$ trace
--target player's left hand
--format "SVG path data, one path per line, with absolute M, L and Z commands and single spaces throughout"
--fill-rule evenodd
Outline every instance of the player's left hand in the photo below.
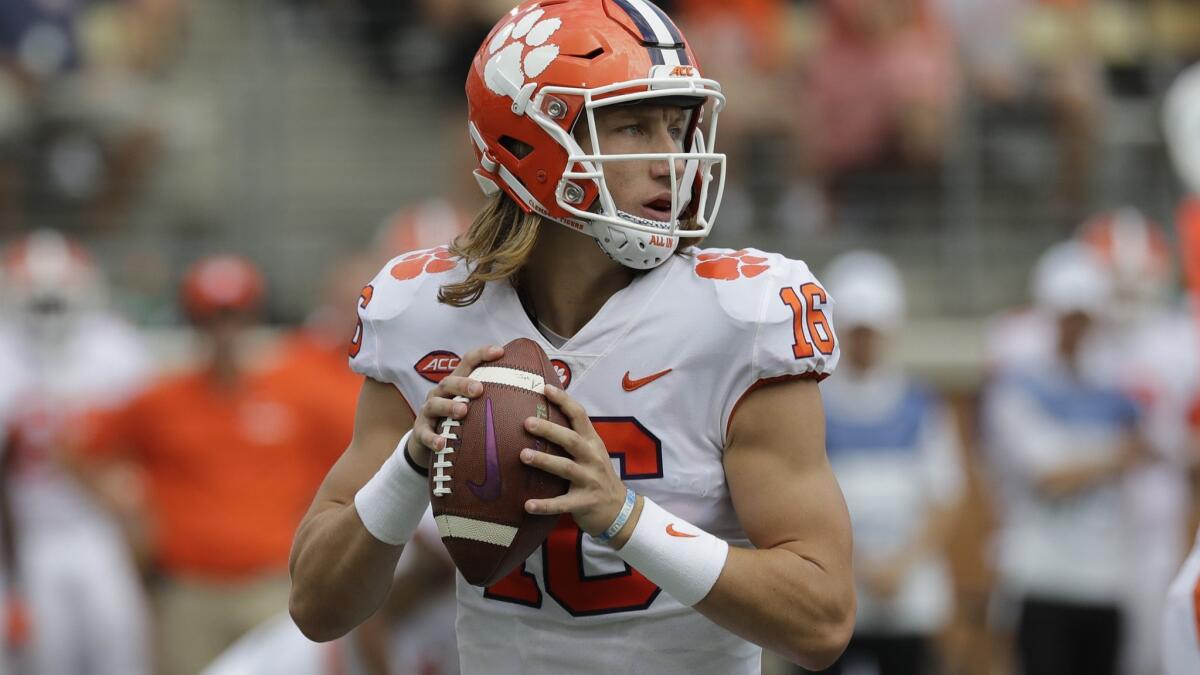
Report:
M 592 425 L 585 408 L 560 389 L 547 385 L 545 389 L 546 398 L 560 408 L 570 424 L 568 428 L 547 420 L 531 417 L 526 419 L 525 426 L 530 433 L 563 448 L 569 456 L 563 457 L 527 448 L 521 451 L 521 459 L 527 464 L 561 477 L 571 482 L 568 492 L 561 496 L 548 499 L 532 499 L 525 502 L 528 513 L 543 515 L 571 513 L 578 527 L 594 536 L 600 534 L 611 525 L 619 513 L 626 498 L 626 487 L 614 470 L 608 451 Z

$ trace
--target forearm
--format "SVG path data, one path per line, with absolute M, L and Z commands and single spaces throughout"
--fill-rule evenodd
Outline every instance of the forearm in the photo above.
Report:
M 825 569 L 818 563 L 784 547 L 751 550 L 731 548 L 721 575 L 710 593 L 694 608 L 715 623 L 740 636 L 773 651 L 810 670 L 820 670 L 830 665 L 843 651 L 853 630 L 855 611 L 855 595 L 852 581 Z
M 289 607 L 292 618 L 305 635 L 315 641 L 328 641 L 342 636 L 371 616 L 386 598 L 402 547 L 387 544 L 374 537 L 364 526 L 353 503 L 328 506 L 325 510 L 311 515 L 298 531 L 291 555 L 290 566 L 292 585 Z
M 669 592 L 673 583 L 700 600 L 688 600 L 681 595 L 675 597 L 724 628 L 809 669 L 820 670 L 830 665 L 843 652 L 853 629 L 855 598 L 852 570 L 848 567 L 832 570 L 788 544 L 751 550 L 720 546 L 727 551 L 696 545 L 704 539 L 664 535 L 662 517 L 666 516 L 677 529 L 716 542 L 697 527 L 656 507 L 656 514 L 644 518 L 648 501 L 640 497 L 628 522 L 610 543 L 620 555 Z M 695 580 L 708 574 L 710 568 L 715 582 L 707 592 L 694 593 Z M 691 569 L 698 559 L 720 554 L 712 568 L 702 563 Z M 638 563 L 650 560 L 646 567 Z M 686 577 L 680 585 L 678 577 Z

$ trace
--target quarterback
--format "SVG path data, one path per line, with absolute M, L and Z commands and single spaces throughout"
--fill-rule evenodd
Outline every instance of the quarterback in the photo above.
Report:
M 479 162 L 474 174 L 491 201 L 453 245 L 395 257 L 363 291 L 349 363 L 364 379 L 353 441 L 327 477 L 298 530 L 292 552 L 291 615 L 304 633 L 314 640 L 333 640 L 370 616 L 386 595 L 398 557 L 430 501 L 424 470 L 446 441 L 436 430 L 442 418 L 462 418 L 482 387 L 467 374 L 503 354 L 499 345 L 521 336 L 541 344 L 559 372 L 563 390 L 547 386 L 545 395 L 565 413 L 569 427 L 530 417 L 525 428 L 567 450 L 565 458 L 525 448 L 522 460 L 571 482 L 565 496 L 525 503 L 531 514 L 565 514 L 541 548 L 507 577 L 485 589 L 458 580 L 458 645 L 464 674 L 632 673 L 758 674 L 763 646 L 811 670 L 826 667 L 840 655 L 851 635 L 855 611 L 850 525 L 842 494 L 827 461 L 818 381 L 831 373 L 840 355 L 832 326 L 832 301 L 804 263 L 757 250 L 700 250 L 694 244 L 710 232 L 722 192 L 725 156 L 713 152 L 718 115 L 726 102 L 716 81 L 702 77 L 694 53 L 670 18 L 647 0 L 571 0 L 524 3 L 502 18 L 480 47 L 468 76 L 469 133 Z

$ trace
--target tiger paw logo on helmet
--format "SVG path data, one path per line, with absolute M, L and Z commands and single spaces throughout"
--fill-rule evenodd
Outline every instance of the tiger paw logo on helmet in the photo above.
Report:
M 448 248 L 443 246 L 434 249 L 414 252 L 406 255 L 395 265 L 391 269 L 390 273 L 395 279 L 403 281 L 413 279 L 424 273 L 439 273 L 448 271 L 454 268 L 456 264 Z
M 542 8 L 536 8 L 514 18 L 494 35 L 488 46 L 490 57 L 485 66 L 485 81 L 489 89 L 498 94 L 516 98 L 525 84 L 526 77 L 533 78 L 541 74 L 559 55 L 559 46 L 545 43 L 563 25 L 560 18 L 541 19 L 545 12 Z
M 714 252 L 704 253 L 697 256 L 698 263 L 695 267 L 696 274 L 702 278 L 731 281 L 741 278 L 754 278 L 768 270 L 767 259 L 763 257 L 749 255 L 746 249 L 730 252 Z

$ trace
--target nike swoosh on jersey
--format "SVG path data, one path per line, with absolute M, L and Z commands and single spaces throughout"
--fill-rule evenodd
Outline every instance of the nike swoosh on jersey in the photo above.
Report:
M 631 379 L 629 370 L 626 372 L 622 380 L 622 386 L 625 391 L 630 392 L 640 388 L 670 373 L 673 369 L 669 368 L 664 370 L 639 379 Z
M 674 537 L 687 538 L 694 538 L 699 535 L 681 532 L 675 529 L 673 523 L 669 523 L 665 529 L 667 534 Z
M 482 483 L 468 481 L 468 487 L 477 498 L 483 501 L 493 501 L 499 497 L 501 492 L 500 473 L 500 467 L 493 418 L 492 402 L 489 397 L 485 402 L 485 475 Z

